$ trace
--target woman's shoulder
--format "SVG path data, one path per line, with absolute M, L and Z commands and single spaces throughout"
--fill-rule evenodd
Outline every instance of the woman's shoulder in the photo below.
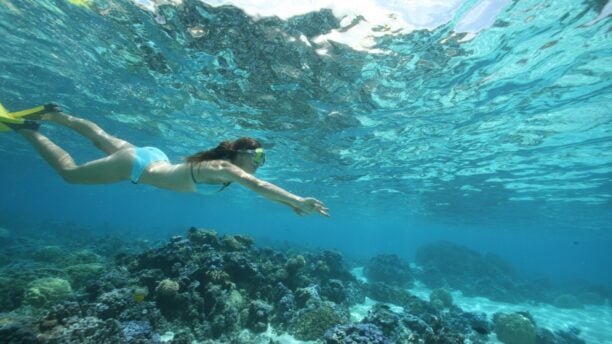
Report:
M 195 183 L 222 184 L 228 182 L 227 177 L 228 172 L 238 167 L 230 162 L 225 160 L 208 160 L 190 164 L 191 172 Z

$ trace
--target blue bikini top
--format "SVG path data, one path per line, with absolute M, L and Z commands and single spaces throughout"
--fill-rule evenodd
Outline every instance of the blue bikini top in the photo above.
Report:
M 196 181 L 193 169 L 194 163 L 191 163 L 190 168 L 191 177 L 194 184 L 196 188 L 196 192 L 205 195 L 213 195 L 224 190 L 228 186 L 232 183 L 231 182 L 220 184 L 199 183 Z

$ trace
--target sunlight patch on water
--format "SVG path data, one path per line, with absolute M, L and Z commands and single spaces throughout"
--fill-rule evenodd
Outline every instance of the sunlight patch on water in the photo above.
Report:
M 376 38 L 391 34 L 406 34 L 418 29 L 433 29 L 446 23 L 453 18 L 464 1 L 459 0 L 445 1 L 434 0 L 426 1 L 385 1 L 367 0 L 355 2 L 341 2 L 329 0 L 316 0 L 304 2 L 291 2 L 280 0 L 262 2 L 255 0 L 201 0 L 205 3 L 214 6 L 233 5 L 243 10 L 250 16 L 255 19 L 275 16 L 284 20 L 297 16 L 326 9 L 331 9 L 336 17 L 341 18 L 340 28 L 314 38 L 314 42 L 321 45 L 330 42 L 345 44 L 359 51 L 367 51 L 371 53 L 388 53 L 388 51 L 376 48 Z M 475 2 L 475 6 L 464 15 L 457 24 L 458 32 L 468 32 L 473 34 L 492 25 L 497 14 L 508 4 L 509 0 L 497 1 L 484 0 Z M 136 5 L 148 11 L 155 12 L 158 5 L 165 4 L 180 4 L 182 0 L 133 0 Z M 324 47 L 320 47 L 315 51 L 320 55 L 327 55 L 329 50 Z

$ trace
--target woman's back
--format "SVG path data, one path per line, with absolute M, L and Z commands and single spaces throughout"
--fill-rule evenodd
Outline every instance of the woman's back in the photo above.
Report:
M 150 165 L 143 173 L 138 183 L 152 185 L 161 188 L 167 189 L 180 192 L 194 192 L 195 190 L 190 174 L 189 164 L 185 163 L 177 164 L 173 164 L 164 161 L 160 161 Z

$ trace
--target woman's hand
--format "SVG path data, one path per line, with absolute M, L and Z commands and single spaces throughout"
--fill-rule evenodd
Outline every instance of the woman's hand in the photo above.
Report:
M 211 179 L 220 180 L 227 182 L 238 182 L 243 186 L 269 199 L 289 206 L 299 215 L 306 215 L 316 212 L 324 216 L 329 217 L 329 213 L 323 202 L 311 197 L 302 198 L 283 189 L 273 184 L 257 178 L 251 174 L 246 172 L 241 168 L 229 162 L 224 161 L 219 163 L 220 167 L 216 169 L 209 169 L 206 172 Z
M 323 202 L 311 197 L 302 198 L 297 205 L 298 206 L 293 206 L 294 211 L 299 215 L 307 215 L 316 212 L 326 217 L 330 216 L 328 211 L 329 209 L 324 206 Z

